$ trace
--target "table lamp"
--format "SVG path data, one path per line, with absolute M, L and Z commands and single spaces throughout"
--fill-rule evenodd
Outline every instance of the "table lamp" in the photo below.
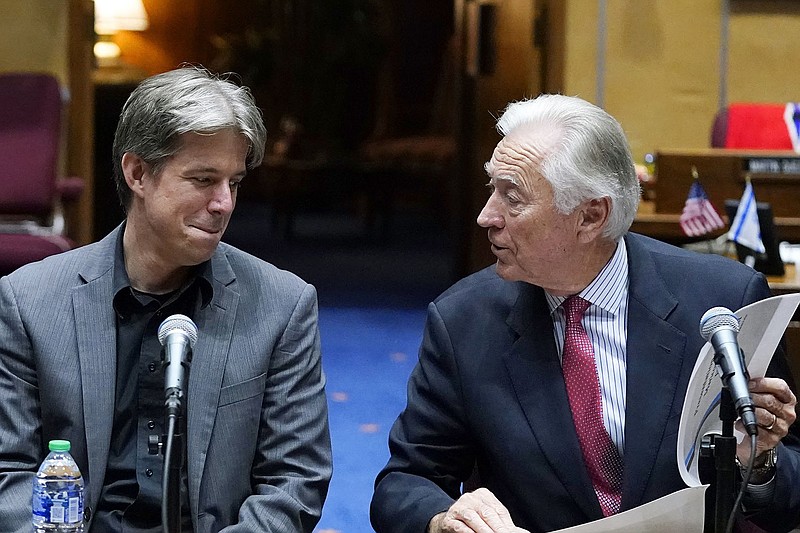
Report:
M 95 6 L 95 29 L 98 39 L 94 46 L 94 53 L 98 67 L 120 66 L 120 48 L 112 39 L 113 35 L 120 31 L 142 31 L 148 28 L 149 23 L 147 14 L 141 0 L 94 0 Z

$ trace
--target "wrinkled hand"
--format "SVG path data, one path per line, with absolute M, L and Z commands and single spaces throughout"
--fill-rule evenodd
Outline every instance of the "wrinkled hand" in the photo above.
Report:
M 756 457 L 761 456 L 764 452 L 777 446 L 778 442 L 788 434 L 789 428 L 794 422 L 796 418 L 795 408 L 797 400 L 785 381 L 781 379 L 764 377 L 749 380 L 749 387 L 755 408 L 756 419 L 759 426 L 756 453 Z M 750 438 L 745 438 L 737 447 L 737 456 L 742 464 L 749 464 Z M 741 420 L 736 423 L 737 429 L 745 433 Z
M 488 489 L 480 488 L 473 492 L 464 494 L 445 512 L 432 517 L 428 527 L 428 533 L 529 533 L 525 530 L 515 526 L 507 509 Z

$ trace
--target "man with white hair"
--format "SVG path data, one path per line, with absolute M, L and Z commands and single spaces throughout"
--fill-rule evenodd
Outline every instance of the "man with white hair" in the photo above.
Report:
M 627 141 L 619 124 L 603 110 L 579 98 L 544 94 L 536 99 L 511 104 L 497 123 L 502 137 L 486 166 L 490 196 L 477 221 L 486 230 L 497 264 L 459 281 L 430 304 L 419 360 L 409 380 L 407 405 L 389 434 L 390 461 L 377 477 L 371 511 L 372 524 L 378 533 L 550 531 L 596 520 L 645 503 L 685 487 L 676 464 L 677 431 L 688 380 L 703 343 L 698 327 L 701 316 L 713 306 L 735 309 L 771 295 L 763 275 L 724 257 L 692 253 L 628 231 L 637 209 L 640 191 Z M 795 420 L 796 397 L 786 382 L 792 382 L 783 353 L 776 353 L 766 378 L 751 380 L 750 387 L 759 426 L 754 481 L 745 501 L 749 520 L 770 531 L 786 531 L 800 522 L 800 448 Z M 476 473 L 481 488 L 462 494 L 462 484 Z M 749 440 L 738 445 L 737 457 L 745 465 L 749 460 Z

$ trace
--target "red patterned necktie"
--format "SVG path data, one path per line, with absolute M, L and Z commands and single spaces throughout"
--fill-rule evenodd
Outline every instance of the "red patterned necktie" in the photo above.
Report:
M 589 338 L 581 323 L 582 317 L 591 303 L 577 296 L 573 296 L 566 299 L 562 304 L 566 317 L 566 327 L 562 361 L 562 369 L 571 410 L 579 442 L 585 463 L 604 515 L 608 516 L 618 512 L 620 506 L 623 465 L 617 449 L 604 426 L 599 380 L 596 368 L 593 349 Z

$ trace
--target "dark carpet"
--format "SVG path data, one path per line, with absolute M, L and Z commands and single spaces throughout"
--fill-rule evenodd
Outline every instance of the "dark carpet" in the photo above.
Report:
M 353 213 L 328 209 L 297 213 L 291 222 L 292 232 L 286 232 L 286 221 L 277 219 L 269 205 L 239 201 L 224 240 L 278 266 L 296 273 L 317 288 L 320 305 L 320 325 L 324 369 L 326 373 L 334 463 L 334 474 L 317 533 L 366 533 L 372 531 L 368 515 L 374 477 L 388 458 L 387 438 L 390 427 L 404 405 L 406 382 L 416 361 L 428 302 L 453 282 L 453 246 L 436 212 L 415 208 L 395 211 L 390 222 L 378 231 Z
M 425 314 L 423 309 L 325 307 L 320 308 L 320 317 L 324 366 L 328 379 L 327 388 L 334 463 L 334 471 L 329 494 L 317 532 L 370 533 L 368 510 L 375 476 L 388 458 L 387 439 L 389 428 L 405 403 L 405 383 L 416 361 Z

